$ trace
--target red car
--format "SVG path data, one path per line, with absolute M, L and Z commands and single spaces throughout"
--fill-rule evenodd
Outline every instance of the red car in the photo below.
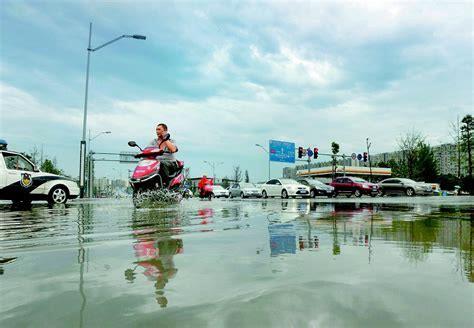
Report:
M 357 197 L 361 197 L 363 194 L 372 196 L 373 197 L 377 196 L 378 190 L 378 185 L 376 184 L 370 183 L 363 179 L 356 177 L 339 177 L 329 184 L 334 187 L 334 193 L 335 197 L 339 194 L 345 194 L 348 198 L 354 195 Z

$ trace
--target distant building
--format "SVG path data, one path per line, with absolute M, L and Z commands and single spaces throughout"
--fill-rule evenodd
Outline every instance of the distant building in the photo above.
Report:
M 458 175 L 457 162 L 457 152 L 456 145 L 452 144 L 443 144 L 438 146 L 432 147 L 437 165 L 438 165 L 439 173 L 444 175 L 449 174 L 456 176 Z M 461 164 L 461 176 L 466 175 L 467 173 L 467 167 Z
M 342 166 L 338 165 L 336 168 L 335 173 L 336 176 L 357 176 L 365 178 L 372 175 L 373 180 L 381 180 L 391 176 L 391 169 L 389 168 L 371 167 L 373 168 L 362 166 Z M 315 168 L 308 170 L 299 170 L 295 173 L 297 177 L 305 177 L 320 178 L 324 182 L 330 182 L 332 176 L 333 170 L 332 166 L 323 167 Z

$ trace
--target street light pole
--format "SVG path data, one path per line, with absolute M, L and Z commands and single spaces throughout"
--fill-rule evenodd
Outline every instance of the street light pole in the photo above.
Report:
M 270 156 L 269 152 L 266 148 L 259 144 L 255 144 L 255 146 L 262 148 L 268 155 L 269 156 L 268 165 L 268 180 L 270 180 Z
M 212 169 L 213 173 L 213 178 L 214 184 L 216 183 L 215 168 L 216 165 L 225 164 L 222 162 L 218 162 L 218 163 L 206 161 L 203 162 L 206 163 L 210 165 Z
M 83 198 L 84 196 L 85 171 L 86 149 L 86 139 L 87 117 L 88 93 L 89 78 L 90 64 L 90 53 L 96 51 L 106 46 L 123 38 L 132 38 L 140 40 L 146 40 L 146 36 L 140 35 L 122 35 L 95 48 L 91 48 L 91 43 L 92 23 L 90 23 L 89 30 L 89 39 L 87 51 L 86 83 L 85 88 L 84 112 L 83 115 L 83 125 L 82 138 L 80 144 L 80 156 L 79 171 L 79 175 L 80 197 Z
M 79 167 L 80 171 L 79 174 L 80 194 L 81 199 L 84 197 L 85 167 L 86 145 L 86 140 L 85 142 L 86 134 L 87 116 L 88 94 L 89 71 L 90 69 L 90 59 L 91 37 L 92 23 L 90 22 L 89 34 L 89 38 L 87 52 L 87 63 L 86 74 L 85 97 L 84 103 L 83 122 L 83 130 L 82 137 L 80 145 L 80 163 Z

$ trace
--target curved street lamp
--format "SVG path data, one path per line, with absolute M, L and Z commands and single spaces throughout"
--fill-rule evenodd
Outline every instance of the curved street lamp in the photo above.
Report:
M 90 23 L 89 35 L 89 39 L 87 51 L 87 65 L 86 74 L 85 97 L 84 105 L 83 122 L 83 129 L 82 138 L 80 144 L 79 182 L 80 188 L 80 197 L 83 198 L 84 196 L 85 169 L 86 145 L 86 137 L 87 115 L 88 91 L 89 80 L 90 60 L 90 54 L 106 46 L 123 38 L 131 38 L 141 40 L 146 40 L 146 36 L 136 34 L 132 35 L 122 35 L 103 44 L 95 48 L 91 48 L 91 41 L 92 23 Z

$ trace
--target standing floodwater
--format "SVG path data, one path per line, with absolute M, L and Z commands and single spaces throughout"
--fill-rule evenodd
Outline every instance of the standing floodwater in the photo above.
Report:
M 134 208 L 130 200 L 105 200 L 70 204 L 64 208 L 51 208 L 37 204 L 29 211 L 13 211 L 8 205 L 1 208 L 0 234 L 1 286 L 0 327 L 49 326 L 88 327 L 92 326 L 229 327 L 346 327 L 353 326 L 376 327 L 420 326 L 461 327 L 473 326 L 474 271 L 473 266 L 474 210 L 470 203 L 451 205 L 344 202 L 320 203 L 307 200 L 201 201 L 192 199 L 156 208 Z

